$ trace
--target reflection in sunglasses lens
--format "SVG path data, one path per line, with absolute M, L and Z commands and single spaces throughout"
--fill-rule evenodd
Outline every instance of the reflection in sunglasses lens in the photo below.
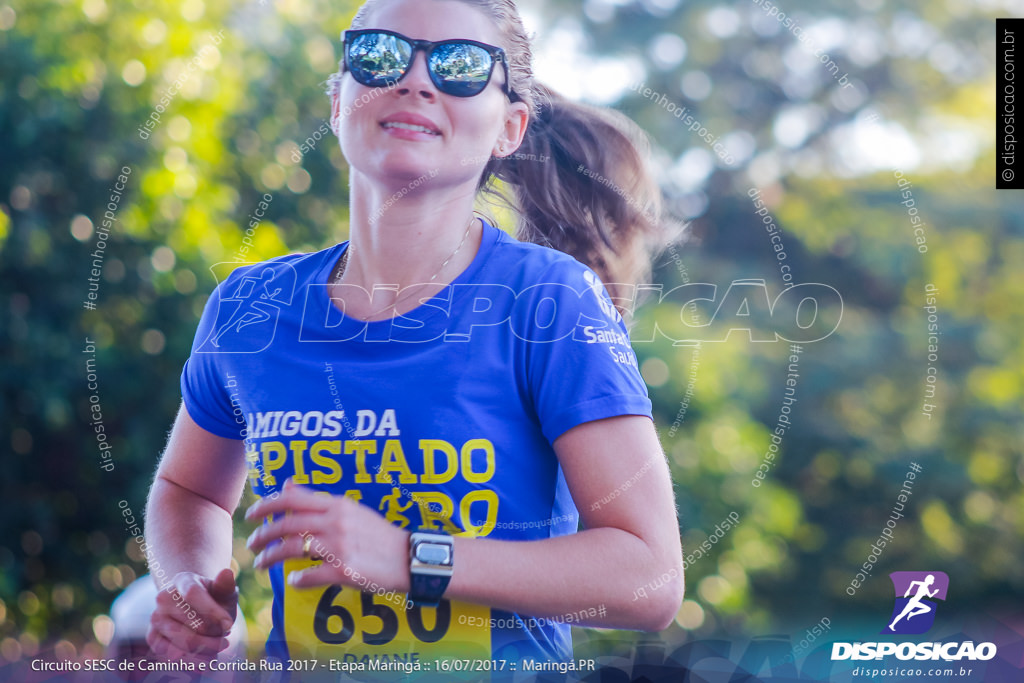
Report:
M 469 82 L 476 82 L 485 81 L 489 75 L 491 63 L 490 55 L 482 49 L 476 46 L 464 44 L 460 45 L 449 45 L 440 46 L 435 50 L 431 60 L 432 70 L 440 76 L 446 79 Z
M 350 52 L 352 66 L 364 72 L 365 77 L 378 82 L 394 81 L 400 78 L 409 64 L 412 46 L 399 38 L 386 34 L 365 34 L 355 39 Z

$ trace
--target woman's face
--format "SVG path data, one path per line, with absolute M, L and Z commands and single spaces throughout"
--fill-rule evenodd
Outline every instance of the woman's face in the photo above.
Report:
M 527 110 L 523 103 L 510 103 L 502 89 L 506 72 L 496 63 L 490 82 L 481 94 L 464 98 L 441 93 L 430 80 L 423 51 L 418 51 L 406 76 L 393 88 L 369 88 L 358 83 L 346 72 L 333 107 L 342 113 L 339 120 L 339 139 L 342 150 L 353 169 L 388 186 L 403 186 L 426 175 L 432 186 L 476 183 L 487 160 L 503 146 L 507 155 L 517 148 L 525 131 Z M 370 13 L 365 28 L 388 29 L 412 38 L 433 41 L 462 38 L 500 46 L 500 35 L 487 14 L 456 0 L 384 0 Z M 399 127 L 402 122 L 426 126 L 430 132 Z

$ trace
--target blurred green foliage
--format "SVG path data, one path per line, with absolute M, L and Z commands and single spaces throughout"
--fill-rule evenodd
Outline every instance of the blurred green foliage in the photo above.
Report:
M 788 343 L 754 343 L 736 331 L 725 341 L 675 347 L 668 338 L 636 343 L 675 480 L 684 545 L 690 553 L 734 510 L 742 521 L 687 568 L 688 598 L 668 639 L 713 633 L 746 634 L 810 625 L 823 615 L 875 613 L 892 599 L 888 571 L 933 568 L 949 573 L 956 585 L 956 609 L 981 609 L 1024 587 L 1018 547 L 1024 527 L 1021 400 L 1024 393 L 1024 287 L 1013 267 L 1024 259 L 1024 215 L 1012 192 L 993 191 L 992 11 L 952 4 L 944 14 L 925 2 L 792 3 L 791 17 L 814 36 L 856 86 L 844 89 L 792 34 L 754 3 L 565 1 L 525 5 L 542 28 L 539 38 L 577 36 L 582 53 L 630 65 L 637 73 L 612 99 L 650 133 L 671 209 L 690 223 L 686 241 L 664 254 L 654 277 L 667 291 L 686 282 L 714 283 L 723 294 L 733 280 L 764 279 L 771 301 L 783 290 L 776 253 L 747 193 L 758 187 L 782 235 L 794 282 L 827 283 L 843 296 L 842 321 L 834 335 L 802 347 L 791 425 L 761 487 L 752 485 L 781 410 L 789 355 Z M 336 66 L 338 32 L 347 26 L 355 3 L 298 0 L 236 4 L 224 0 L 114 3 L 103 0 L 16 0 L 0 5 L 0 255 L 3 477 L 0 522 L 0 658 L 13 659 L 53 648 L 65 656 L 96 654 L 110 627 L 102 616 L 117 593 L 146 569 L 117 507 L 123 499 L 139 517 L 159 453 L 180 399 L 177 380 L 218 263 L 235 259 L 251 215 L 264 193 L 273 197 L 246 259 L 317 249 L 347 235 L 345 160 L 323 125 L 329 114 L 322 83 Z M 911 460 L 924 467 L 894 539 L 855 599 L 844 591 L 889 515 Z M 241 524 L 235 552 L 251 634 L 257 646 L 270 624 L 267 577 L 252 572 Z M 131 169 L 106 246 L 95 310 L 85 310 L 96 241 L 119 169 Z M 641 81 L 728 143 L 737 163 L 727 166 L 668 107 L 625 86 Z M 929 354 L 924 287 L 935 284 L 939 325 L 934 412 L 922 416 Z M 86 379 L 87 339 L 94 343 L 98 395 L 115 469 L 102 471 Z M 681 301 L 667 297 L 638 309 L 636 326 L 680 329 Z M 895 172 L 913 180 L 914 203 L 926 221 L 927 252 L 920 254 Z M 757 328 L 779 323 L 755 314 Z M 308 154 L 298 149 L 319 130 Z M 706 323 L 714 306 L 696 312 Z

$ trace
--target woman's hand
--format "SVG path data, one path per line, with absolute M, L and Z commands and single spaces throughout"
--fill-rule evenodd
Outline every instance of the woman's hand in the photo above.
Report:
M 345 496 L 329 495 L 306 489 L 288 480 L 278 496 L 263 498 L 247 510 L 246 521 L 257 521 L 273 515 L 277 518 L 257 528 L 248 539 L 248 548 L 258 554 L 254 562 L 256 568 L 265 569 L 283 560 L 306 557 L 303 551 L 305 539 L 309 538 L 310 555 L 324 561 L 321 565 L 289 574 L 290 585 L 301 588 L 340 584 L 368 590 L 371 583 L 386 590 L 405 593 L 409 588 L 408 565 L 408 532 L 391 524 L 373 510 Z
M 167 659 L 202 660 L 210 661 L 230 645 L 228 636 L 235 621 L 238 599 L 234 576 L 230 569 L 224 569 L 213 579 L 191 572 L 181 572 L 175 575 L 170 585 L 158 592 L 155 609 L 151 616 L 147 642 L 154 654 Z

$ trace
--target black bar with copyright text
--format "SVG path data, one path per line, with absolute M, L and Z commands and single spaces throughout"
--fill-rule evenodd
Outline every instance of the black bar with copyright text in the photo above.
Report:
M 1024 137 L 1024 131 L 1020 126 L 1021 117 L 1017 116 L 1015 101 L 1015 88 L 1020 83 L 1016 78 L 1016 68 L 1019 62 L 1016 52 L 1017 45 L 1024 44 L 1024 18 L 996 18 L 996 189 L 1024 189 L 1024 179 L 1021 172 L 1023 166 L 1020 136 Z

